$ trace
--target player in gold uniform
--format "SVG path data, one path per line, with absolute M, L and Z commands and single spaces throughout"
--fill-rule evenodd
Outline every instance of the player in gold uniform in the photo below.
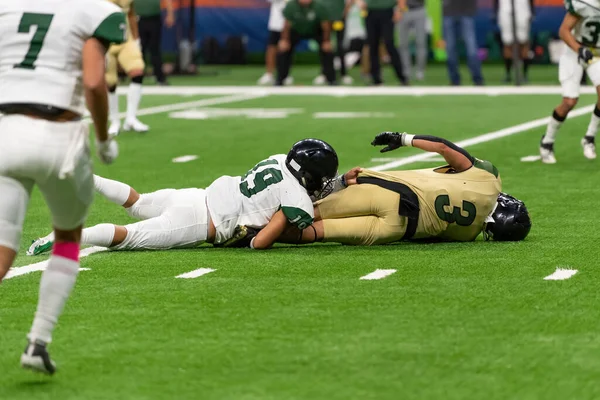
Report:
M 107 55 L 106 79 L 109 92 L 109 115 L 110 120 L 109 135 L 116 136 L 120 132 L 119 105 L 118 96 L 116 92 L 118 80 L 118 66 L 120 65 L 131 79 L 127 97 L 127 113 L 123 128 L 127 131 L 146 132 L 150 128 L 138 120 L 136 116 L 141 98 L 142 86 L 145 66 L 141 51 L 137 18 L 133 4 L 134 0 L 108 0 L 121 8 L 127 16 L 127 40 L 124 44 L 110 46 Z
M 498 171 L 490 162 L 476 159 L 463 149 L 444 139 L 432 136 L 385 132 L 375 138 L 372 145 L 388 145 L 381 152 L 389 151 L 402 146 L 412 146 L 428 151 L 440 153 L 449 165 L 431 169 L 395 171 L 383 173 L 357 168 L 338 178 L 335 186 L 339 190 L 315 204 L 315 224 L 301 232 L 289 230 L 279 241 L 309 243 L 316 241 L 333 242 L 357 245 L 374 245 L 406 240 L 433 238 L 450 241 L 472 241 L 483 231 L 486 239 L 503 240 L 523 240 L 528 234 L 531 227 L 531 221 L 524 203 L 507 194 L 501 192 L 501 181 Z

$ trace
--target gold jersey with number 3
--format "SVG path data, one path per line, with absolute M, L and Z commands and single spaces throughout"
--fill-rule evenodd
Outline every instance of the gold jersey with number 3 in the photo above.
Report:
M 476 160 L 473 167 L 460 173 L 453 173 L 449 166 L 429 169 L 394 171 L 383 173 L 368 170 L 364 170 L 359 177 L 371 178 L 398 183 L 407 187 L 417 196 L 419 205 L 418 223 L 412 239 L 438 238 L 451 241 L 473 241 L 483 229 L 486 219 L 494 210 L 501 187 L 501 181 L 497 169 L 487 161 Z M 364 245 L 388 243 L 404 239 L 408 223 L 406 217 L 399 215 L 399 206 L 402 195 L 392 190 L 373 184 L 358 184 L 331 195 L 316 204 L 324 224 L 325 241 Z

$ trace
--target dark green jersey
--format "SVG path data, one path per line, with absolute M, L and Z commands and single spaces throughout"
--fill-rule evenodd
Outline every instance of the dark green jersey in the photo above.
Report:
M 397 3 L 397 0 L 366 0 L 368 10 L 369 9 L 383 9 L 392 8 L 396 7 Z
M 135 0 L 135 8 L 136 14 L 142 17 L 147 17 L 160 16 L 161 14 L 160 0 Z
M 286 6 L 283 12 L 284 17 L 291 23 L 292 28 L 302 36 L 305 37 L 309 37 L 315 35 L 321 22 L 330 20 L 329 11 L 321 2 L 314 0 L 306 7 L 300 5 L 297 0 L 290 0 Z
M 330 15 L 332 21 L 339 21 L 343 20 L 343 14 L 346 4 L 346 0 L 323 0 L 329 9 Z

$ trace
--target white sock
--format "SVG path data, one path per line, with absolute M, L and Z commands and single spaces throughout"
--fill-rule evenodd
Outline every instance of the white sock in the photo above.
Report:
M 101 224 L 88 228 L 83 229 L 81 239 L 81 245 L 89 245 L 105 247 L 110 247 L 114 238 L 115 232 L 115 226 L 112 224 Z
M 127 120 L 131 120 L 136 118 L 136 115 L 138 111 L 139 105 L 141 98 L 142 86 L 141 84 L 132 82 L 130 83 L 127 97 Z
M 47 269 L 43 272 L 40 284 L 40 289 L 37 309 L 31 330 L 27 337 L 32 342 L 38 339 L 46 343 L 50 342 L 52 338 L 52 333 L 67 300 L 75 284 L 79 270 L 79 262 L 74 260 L 55 255 L 52 255 L 49 261 Z
M 101 194 L 110 201 L 122 207 L 127 201 L 129 197 L 131 191 L 131 187 L 126 184 L 121 182 L 100 177 L 101 176 L 94 175 L 94 182 L 95 190 Z
M 116 92 L 117 91 L 113 92 L 109 92 L 108 94 L 109 112 L 109 118 L 110 122 L 119 121 L 119 98 Z
M 563 123 L 564 120 L 562 121 L 557 120 L 553 114 L 547 126 L 547 129 L 544 138 L 543 137 L 542 143 L 546 144 L 555 142 L 558 131 Z
M 599 125 L 600 125 L 600 117 L 597 115 L 600 114 L 600 110 L 596 107 L 591 117 L 590 123 L 589 123 L 587 131 L 585 135 L 587 137 L 595 137 L 597 133 Z

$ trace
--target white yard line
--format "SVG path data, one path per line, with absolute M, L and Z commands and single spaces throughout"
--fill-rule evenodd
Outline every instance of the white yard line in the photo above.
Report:
M 394 269 L 378 269 L 373 272 L 359 278 L 361 280 L 377 280 L 382 279 L 398 271 Z
M 216 271 L 216 270 L 208 268 L 201 268 L 176 276 L 176 278 L 189 279 L 194 279 L 212 272 Z
M 185 155 L 183 156 L 177 157 L 172 159 L 172 162 L 175 163 L 185 163 L 193 161 L 199 158 L 197 155 Z
M 44 261 L 29 265 L 20 267 L 15 267 L 10 270 L 7 275 L 4 279 L 9 279 L 34 272 L 41 271 L 45 270 L 47 266 L 49 259 Z M 87 248 L 81 250 L 79 255 L 80 259 L 87 256 L 98 252 L 107 251 L 107 248 L 94 246 Z M 87 269 L 81 269 L 84 270 L 89 270 Z
M 542 279 L 547 280 L 565 280 L 570 278 L 575 275 L 578 271 L 579 270 L 571 269 L 567 269 L 557 268 L 555 272 L 552 274 Z
M 418 96 L 483 95 L 487 96 L 510 95 L 559 95 L 563 92 L 560 86 L 495 86 L 473 87 L 468 86 L 458 87 L 447 86 L 379 87 L 348 87 L 308 86 L 270 87 L 248 86 L 170 86 L 166 87 L 156 86 L 144 86 L 143 91 L 144 95 L 215 95 L 252 94 L 260 96 L 273 95 L 316 96 L 324 95 L 331 96 Z M 595 88 L 589 86 L 581 87 L 582 94 L 596 94 Z M 127 87 L 120 87 L 118 93 L 124 95 L 127 91 Z
M 462 141 L 456 142 L 456 145 L 464 148 L 474 145 L 488 142 L 521 133 L 529 130 L 547 125 L 551 117 L 545 117 L 496 131 L 473 137 Z M 383 171 L 388 170 L 413 163 L 440 156 L 436 153 L 421 153 L 416 155 L 407 157 L 370 168 L 375 171 Z M 591 113 L 596 105 L 591 105 L 572 111 L 567 118 L 577 117 Z

